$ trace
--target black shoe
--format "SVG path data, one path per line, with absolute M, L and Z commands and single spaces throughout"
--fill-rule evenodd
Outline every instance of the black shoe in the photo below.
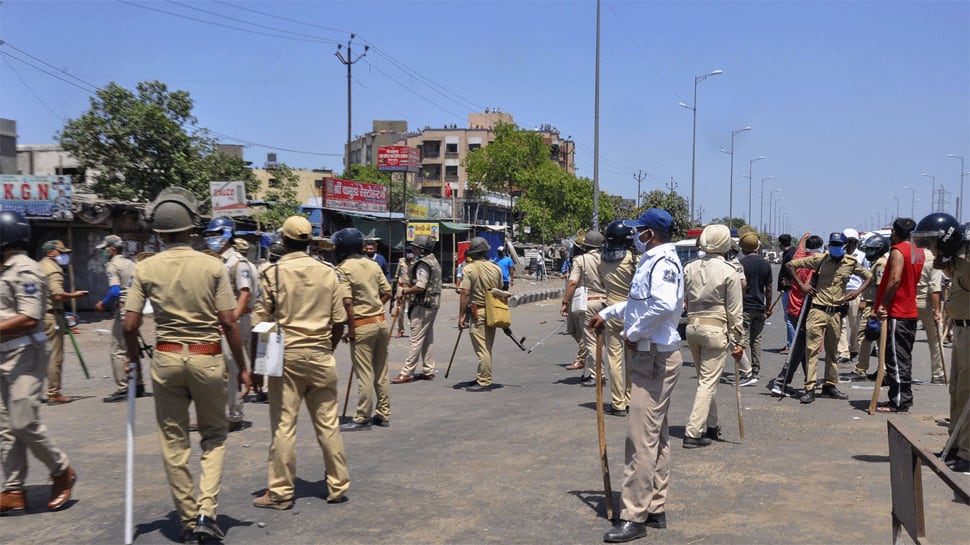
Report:
M 838 357 L 837 362 L 839 364 L 843 364 L 848 363 L 852 360 L 851 359 L 847 357 L 841 356 L 842 357 Z
M 648 513 L 648 515 L 645 523 L 647 527 L 658 529 L 664 529 L 667 527 L 666 522 L 665 512 L 660 512 L 656 513 Z
M 476 382 L 475 384 L 466 387 L 465 390 L 468 392 L 488 392 L 492 390 L 492 385 L 481 385 Z
M 119 402 L 126 401 L 128 396 L 126 391 L 116 391 L 110 395 L 103 398 L 103 402 L 108 403 L 115 403 Z
M 137 384 L 136 387 L 136 398 L 139 398 L 146 397 L 145 387 L 144 384 Z
M 356 431 L 366 431 L 372 429 L 372 424 L 369 422 L 360 423 L 353 421 L 345 423 L 339 426 L 339 430 L 347 432 Z
M 834 385 L 826 385 L 822 387 L 821 397 L 842 400 L 848 400 L 848 395 L 842 392 Z
M 807 389 L 803 395 L 798 400 L 803 404 L 809 404 L 815 402 L 815 394 L 814 389 Z
M 705 436 L 713 441 L 719 441 L 721 433 L 721 426 L 719 425 L 715 427 L 707 427 L 706 431 Z
M 935 377 L 932 377 L 930 383 L 930 384 L 939 385 L 946 384 L 946 381 L 943 376 L 939 376 Z
M 256 393 L 255 398 L 255 402 L 258 403 L 267 403 L 268 401 L 268 395 L 264 392 L 261 391 Z
M 959 450 L 957 447 L 951 447 L 946 453 L 945 458 L 942 451 L 933 453 L 935 457 L 942 458 L 945 463 L 952 461 L 958 458 L 958 454 Z
M 241 431 L 244 427 L 243 421 L 230 421 L 228 424 L 228 432 L 234 432 Z
M 611 405 L 607 405 L 603 407 L 604 413 L 619 417 L 623 417 L 628 416 L 628 411 L 625 409 L 616 409 Z
M 219 540 L 224 539 L 225 535 L 223 531 L 219 528 L 214 519 L 204 515 L 199 515 L 196 520 L 196 525 L 193 532 L 200 543 L 210 537 Z
M 693 438 L 686 435 L 683 440 L 683 448 L 696 448 L 705 447 L 711 445 L 712 441 L 709 437 Z
M 858 356 L 859 352 L 850 352 L 850 361 L 857 361 Z
M 329 504 L 340 504 L 349 501 L 349 497 L 347 496 L 340 496 L 340 497 L 332 499 L 328 499 L 327 502 Z
M 965 473 L 970 472 L 970 461 L 959 457 L 957 457 L 951 462 L 947 462 L 946 464 L 952 471 L 960 473 Z
M 617 543 L 631 541 L 646 536 L 646 527 L 645 523 L 639 523 L 620 519 L 619 523 L 612 527 L 609 531 L 604 534 L 603 541 L 609 543 Z
M 382 427 L 390 427 L 390 421 L 379 414 L 375 414 L 372 420 L 373 425 L 376 425 Z

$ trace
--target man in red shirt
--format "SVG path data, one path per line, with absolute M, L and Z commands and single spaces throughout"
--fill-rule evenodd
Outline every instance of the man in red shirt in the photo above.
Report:
M 916 302 L 917 286 L 925 260 L 923 250 L 914 246 L 910 241 L 910 233 L 915 228 L 916 222 L 909 218 L 898 218 L 893 223 L 891 237 L 892 247 L 883 277 L 879 286 L 873 315 L 877 318 L 885 318 L 887 341 L 885 360 L 886 373 L 885 379 L 889 387 L 889 401 L 877 407 L 877 412 L 907 412 L 914 402 L 911 385 L 912 353 L 918 317 Z

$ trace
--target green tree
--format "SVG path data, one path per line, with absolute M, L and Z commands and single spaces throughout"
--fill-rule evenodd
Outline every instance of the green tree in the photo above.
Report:
M 570 236 L 580 229 L 588 230 L 592 222 L 593 201 L 592 196 L 592 183 L 589 179 L 577 177 L 563 171 L 555 162 L 547 161 L 524 176 L 522 183 L 523 191 L 514 208 L 519 223 L 530 228 L 530 233 L 521 237 L 528 241 L 545 242 L 554 239 Z M 602 193 L 599 205 L 601 230 L 616 216 L 613 201 L 608 194 Z
M 641 206 L 638 212 L 640 215 L 644 211 L 651 208 L 659 208 L 668 211 L 673 218 L 674 224 L 674 231 L 673 235 L 675 240 L 685 236 L 690 223 L 689 210 L 687 199 L 679 194 L 675 191 L 667 191 L 656 189 L 642 194 L 641 199 Z
M 196 119 L 192 114 L 193 102 L 187 91 L 169 91 L 165 84 L 157 81 L 144 81 L 137 84 L 134 92 L 111 82 L 91 97 L 89 110 L 77 118 L 68 120 L 57 138 L 66 151 L 72 154 L 86 172 L 96 172 L 92 190 L 102 198 L 141 201 L 151 200 L 162 189 L 174 185 L 186 187 L 204 201 L 209 195 L 208 181 L 244 180 L 250 190 L 256 188 L 256 179 L 239 159 L 216 152 L 213 140 L 204 129 L 195 128 Z
M 725 216 L 712 219 L 708 224 L 722 224 L 726 225 L 731 229 L 739 229 L 745 225 L 745 220 L 742 218 L 729 218 Z
M 254 218 L 260 223 L 260 227 L 265 231 L 271 231 L 281 227 L 282 223 L 290 216 L 297 215 L 300 204 L 298 200 L 297 192 L 299 177 L 293 170 L 284 163 L 280 163 L 272 171 L 272 176 L 265 193 L 266 208 L 254 211 Z
M 496 139 L 486 146 L 471 151 L 464 160 L 463 164 L 465 168 L 469 185 L 472 190 L 476 190 L 480 186 L 493 191 L 511 192 L 512 188 L 517 187 L 523 189 L 530 171 L 550 162 L 550 147 L 542 142 L 542 135 L 538 132 L 523 130 L 511 124 L 498 123 L 493 130 Z

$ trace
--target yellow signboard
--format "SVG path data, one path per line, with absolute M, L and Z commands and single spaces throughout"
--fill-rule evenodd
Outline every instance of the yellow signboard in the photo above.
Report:
M 435 240 L 438 240 L 439 236 L 439 224 L 436 222 L 409 222 L 407 225 L 407 240 L 412 242 L 417 235 L 425 235 L 430 237 Z
M 427 206 L 409 203 L 407 205 L 407 216 L 410 218 L 426 219 L 428 216 L 428 211 L 429 211 Z

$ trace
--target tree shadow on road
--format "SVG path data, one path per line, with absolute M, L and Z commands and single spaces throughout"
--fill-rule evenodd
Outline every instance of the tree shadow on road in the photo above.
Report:
M 606 498 L 604 491 L 600 490 L 589 490 L 577 491 L 575 490 L 568 493 L 576 497 L 596 513 L 600 518 L 607 519 Z M 619 491 L 613 491 L 612 495 L 614 512 L 614 518 L 619 519 L 621 495 Z

